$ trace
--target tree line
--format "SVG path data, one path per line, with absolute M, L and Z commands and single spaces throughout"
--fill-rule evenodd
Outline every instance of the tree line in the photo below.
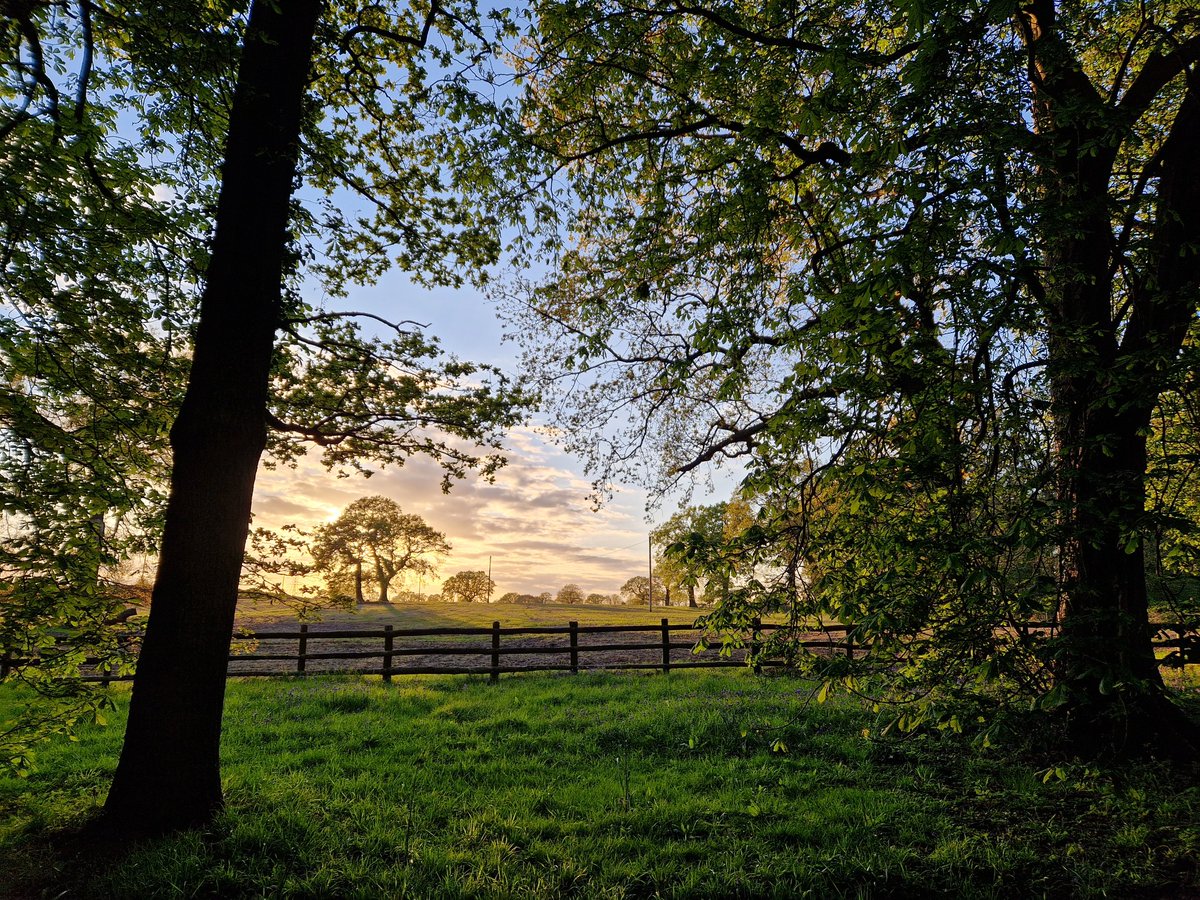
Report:
M 692 535 L 719 540 L 743 527 L 751 515 L 749 503 L 740 500 L 680 510 L 651 533 L 652 546 L 657 547 L 653 560 L 654 576 L 631 576 L 616 593 L 586 593 L 576 584 L 566 584 L 555 593 L 525 594 L 509 591 L 493 599 L 495 584 L 483 570 L 461 571 L 442 582 L 440 594 L 432 589 L 436 584 L 436 561 L 452 549 L 444 534 L 435 530 L 418 515 L 404 513 L 397 501 L 378 495 L 353 500 L 334 521 L 319 525 L 307 536 L 295 526 L 286 526 L 283 534 L 256 530 L 244 566 L 242 596 L 286 598 L 278 583 L 280 575 L 303 579 L 319 575 L 323 585 L 301 587 L 299 606 L 345 606 L 376 602 L 492 602 L 530 604 L 670 605 L 711 606 L 729 594 L 730 580 L 706 578 L 697 567 L 666 551 L 672 543 Z M 429 583 L 431 591 L 392 590 L 397 578 L 407 585 L 413 576 Z

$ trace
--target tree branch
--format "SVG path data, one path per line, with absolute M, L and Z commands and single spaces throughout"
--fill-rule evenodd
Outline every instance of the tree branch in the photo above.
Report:
M 1173 45 L 1168 53 L 1162 53 L 1156 50 L 1147 60 L 1137 76 L 1116 107 L 1128 114 L 1132 120 L 1138 120 L 1167 84 L 1190 66 L 1200 61 L 1200 34 L 1180 43 Z
M 434 1 L 426 15 L 420 35 L 416 37 L 405 35 L 383 27 L 362 23 L 351 28 L 342 36 L 341 43 L 342 48 L 346 49 L 351 41 L 360 34 L 369 34 L 385 38 L 394 42 L 408 45 L 421 49 L 425 48 L 432 25 L 438 14 L 443 12 L 438 2 Z

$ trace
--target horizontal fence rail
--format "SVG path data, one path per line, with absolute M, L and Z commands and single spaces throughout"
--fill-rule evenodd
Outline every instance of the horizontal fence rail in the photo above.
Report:
M 740 660 L 721 652 L 719 635 L 703 652 L 695 650 L 702 632 L 693 625 L 671 623 L 664 617 L 658 625 L 581 625 L 573 621 L 564 626 L 503 626 L 496 620 L 491 627 L 462 627 L 341 629 L 315 630 L 304 624 L 293 630 L 244 631 L 235 635 L 228 670 L 228 677 L 270 677 L 340 673 L 382 676 L 386 682 L 399 675 L 434 674 L 488 675 L 493 682 L 502 674 L 540 671 L 572 672 L 618 669 L 670 671 L 674 669 L 744 667 L 751 660 L 756 668 L 785 666 L 784 660 L 759 658 L 766 637 L 789 629 L 794 637 L 789 643 L 827 656 L 842 655 L 853 659 L 863 651 L 856 645 L 853 626 L 835 623 L 815 628 L 764 623 L 754 619 L 748 632 L 734 636 L 732 647 L 742 651 Z M 1187 626 L 1155 624 L 1154 648 L 1169 651 L 1158 659 L 1161 666 L 1179 667 L 1200 662 L 1200 637 Z M 38 660 L 0 654 L 0 678 L 19 667 L 39 664 Z M 133 676 L 97 671 L 82 675 L 80 680 L 103 682 L 130 680 Z M 1053 621 L 1021 625 L 1024 634 L 1052 631 L 1058 627 Z M 96 668 L 102 661 L 90 658 L 85 664 Z M 625 635 L 629 640 L 611 639 L 609 635 Z
M 503 626 L 497 621 L 490 627 L 450 627 L 407 629 L 315 630 L 301 624 L 298 630 L 248 632 L 235 639 L 255 646 L 251 652 L 230 654 L 230 677 L 261 677 L 349 672 L 382 676 L 384 680 L 407 674 L 487 674 L 494 682 L 502 674 L 540 671 L 577 672 L 615 669 L 668 671 L 687 668 L 745 667 L 746 660 L 722 656 L 718 648 L 695 653 L 700 631 L 690 624 L 672 624 L 665 617 L 658 625 L 582 625 L 573 621 L 564 626 Z M 848 647 L 845 629 L 838 632 L 811 631 L 821 637 L 805 642 L 815 648 Z M 740 642 L 747 653 L 754 652 L 762 635 L 779 627 L 756 622 Z M 292 661 L 294 667 L 280 669 L 266 664 Z M 470 638 L 489 638 L 487 642 L 474 642 Z M 374 665 L 356 665 L 365 661 L 379 661 Z

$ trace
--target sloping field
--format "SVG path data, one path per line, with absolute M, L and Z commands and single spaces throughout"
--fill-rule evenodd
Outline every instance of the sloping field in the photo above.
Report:
M 318 619 L 310 624 L 315 629 L 369 629 L 391 624 L 396 628 L 489 627 L 496 620 L 509 627 L 566 625 L 572 619 L 582 625 L 620 625 L 633 624 L 658 625 L 665 616 L 673 624 L 690 624 L 707 610 L 682 607 L 640 607 L 556 604 L 534 605 L 509 604 L 437 603 L 365 604 L 354 609 L 326 609 L 317 611 Z M 257 629 L 290 628 L 298 623 L 294 612 L 283 606 L 260 601 L 240 601 L 236 620 L 239 626 Z

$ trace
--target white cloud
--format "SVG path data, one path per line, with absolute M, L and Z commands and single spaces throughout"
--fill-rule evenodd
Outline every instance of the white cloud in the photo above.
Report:
M 376 473 L 370 478 L 339 478 L 325 471 L 313 458 L 302 459 L 296 469 L 261 470 L 257 484 L 254 508 L 256 525 L 275 528 L 291 522 L 305 528 L 334 518 L 357 497 L 379 494 L 395 499 L 406 512 L 415 513 L 446 534 L 454 549 L 441 563 L 439 581 L 462 569 L 487 569 L 490 554 L 498 593 L 555 591 L 566 583 L 577 583 L 587 591 L 612 592 L 644 569 L 647 526 L 640 515 L 644 498 L 640 492 L 626 491 L 598 511 L 591 509 L 591 484 L 579 473 L 577 463 L 528 429 L 517 429 L 508 437 L 509 463 L 491 484 L 474 477 L 455 483 L 449 495 L 440 490 L 441 470 L 430 460 L 416 456 L 401 467 Z

